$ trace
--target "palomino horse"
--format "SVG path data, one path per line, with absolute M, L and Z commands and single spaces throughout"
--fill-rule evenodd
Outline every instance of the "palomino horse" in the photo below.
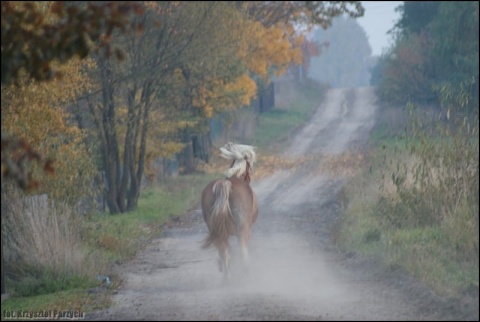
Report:
M 229 276 L 230 263 L 228 239 L 232 235 L 237 236 L 239 241 L 244 262 L 248 263 L 248 243 L 252 227 L 256 220 L 258 212 L 257 198 L 254 192 L 250 186 L 250 170 L 256 161 L 256 155 L 253 146 L 235 144 L 231 143 L 227 143 L 224 147 L 220 148 L 221 156 L 232 161 L 231 167 L 226 173 L 226 178 L 222 179 L 213 180 L 204 188 L 201 201 L 203 216 L 209 230 L 209 234 L 203 244 L 203 248 L 207 248 L 213 244 L 217 248 L 220 257 L 219 264 L 220 271 L 223 272 L 224 281 L 228 280 Z

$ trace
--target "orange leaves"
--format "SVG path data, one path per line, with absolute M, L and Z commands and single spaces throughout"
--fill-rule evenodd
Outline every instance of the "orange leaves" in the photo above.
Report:
M 5 149 L 2 141 L 2 175 L 11 176 L 22 188 L 27 189 L 36 187 L 40 178 L 43 188 L 54 196 L 61 194 L 72 195 L 70 188 L 76 183 L 72 182 L 68 185 L 68 176 L 77 171 L 83 171 L 83 176 L 87 181 L 86 169 L 89 157 L 81 143 L 83 135 L 78 127 L 67 125 L 69 114 L 62 108 L 63 104 L 76 96 L 79 91 L 88 86 L 88 80 L 80 71 L 81 65 L 79 60 L 74 60 L 69 63 L 58 68 L 67 76 L 61 81 L 57 80 L 47 83 L 32 82 L 24 77 L 18 79 L 17 86 L 9 85 L 2 86 L 2 135 L 9 136 L 9 141 L 14 143 L 25 138 L 33 148 L 25 148 L 25 143 L 14 148 Z M 52 162 L 44 158 L 55 159 L 55 172 L 54 174 Z M 20 157 L 22 155 L 36 156 L 32 158 Z M 55 175 L 43 177 L 43 173 Z M 40 165 L 42 171 L 37 167 L 33 164 Z M 78 162 L 82 169 L 76 168 Z M 33 181 L 32 176 L 38 178 Z M 64 186 L 59 188 L 61 182 Z M 29 153 L 35 150 L 35 154 Z
M 243 3 L 247 24 L 243 29 L 245 43 L 240 51 L 239 56 L 250 71 L 264 77 L 274 68 L 277 75 L 282 74 L 290 63 L 299 64 L 303 63 L 301 47 L 304 40 L 298 29 L 308 30 L 316 24 L 326 28 L 330 25 L 333 18 L 342 14 L 346 14 L 352 17 L 358 17 L 363 15 L 364 10 L 359 1 L 308 1 L 304 2 L 298 1 L 252 1 Z

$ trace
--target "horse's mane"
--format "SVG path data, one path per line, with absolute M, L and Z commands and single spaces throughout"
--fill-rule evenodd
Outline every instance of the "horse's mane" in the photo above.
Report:
M 256 161 L 255 146 L 236 144 L 229 142 L 220 149 L 222 157 L 228 159 L 233 160 L 232 166 L 227 170 L 226 175 L 229 178 L 235 175 L 239 177 L 245 174 L 253 166 Z

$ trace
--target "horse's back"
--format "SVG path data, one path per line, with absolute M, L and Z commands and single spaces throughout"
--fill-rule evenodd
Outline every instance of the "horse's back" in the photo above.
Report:
M 232 191 L 231 198 L 235 199 L 239 199 L 239 201 L 241 201 L 246 204 L 250 203 L 251 204 L 252 203 L 254 198 L 253 195 L 254 193 L 248 182 L 247 182 L 242 179 L 236 177 L 232 177 L 228 179 L 232 184 Z

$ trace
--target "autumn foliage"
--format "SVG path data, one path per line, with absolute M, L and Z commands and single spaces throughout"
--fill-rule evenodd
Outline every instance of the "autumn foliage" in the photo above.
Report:
M 28 190 L 38 186 L 38 181 L 32 178 L 32 165 L 36 163 L 41 165 L 46 173 L 53 173 L 52 159 L 45 156 L 46 154 L 38 144 L 32 144 L 30 138 L 38 135 L 22 122 L 22 117 L 19 113 L 28 114 L 30 99 L 36 100 L 39 88 L 25 89 L 30 85 L 29 78 L 38 81 L 47 81 L 62 75 L 60 71 L 54 67 L 67 62 L 76 56 L 84 59 L 93 47 L 93 43 L 97 42 L 97 49 L 103 49 L 107 56 L 111 55 L 110 37 L 115 29 L 127 30 L 128 14 L 131 10 L 141 14 L 141 7 L 131 2 L 90 3 L 84 7 L 66 6 L 63 1 L 53 2 L 21 2 L 3 1 L 1 8 L 2 43 L 1 47 L 2 121 L 2 179 L 11 179 L 24 189 Z M 40 108 L 41 117 L 49 120 L 49 111 L 43 112 Z M 5 87 L 12 83 L 19 86 L 20 90 Z M 67 90 L 67 84 L 61 84 L 60 92 Z M 18 94 L 25 90 L 29 92 L 25 98 Z M 6 121 L 11 115 L 17 124 Z M 59 120 L 60 116 L 55 114 L 52 119 Z M 50 102 L 59 103 L 54 96 Z M 63 95 L 70 95 L 72 92 L 64 92 Z M 44 128 L 43 135 L 48 135 Z M 80 85 L 74 83 L 73 87 Z
M 49 80 L 60 74 L 51 67 L 54 60 L 64 63 L 76 56 L 83 58 L 87 57 L 94 43 L 100 40 L 99 47 L 103 47 L 108 56 L 112 50 L 109 40 L 114 30 L 118 28 L 125 31 L 128 26 L 128 13 L 133 10 L 138 14 L 142 13 L 142 7 L 132 2 L 123 2 L 91 3 L 81 9 L 76 6 L 66 6 L 63 1 L 39 2 L 27 2 L 3 1 L 1 6 L 2 20 L 2 55 L 1 80 L 2 84 L 15 81 L 22 70 L 36 80 Z

